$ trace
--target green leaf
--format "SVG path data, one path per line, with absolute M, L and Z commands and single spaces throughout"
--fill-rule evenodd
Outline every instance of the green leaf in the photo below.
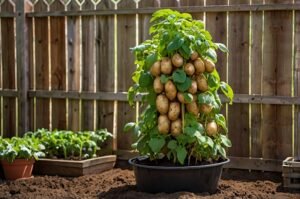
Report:
M 146 94 L 146 99 L 149 104 L 155 106 L 156 104 L 156 99 L 157 95 L 154 91 L 153 88 L 151 88 L 147 90 L 149 90 L 149 91 L 147 95 Z
M 151 138 L 148 144 L 149 144 L 149 146 L 154 153 L 159 153 L 162 148 L 165 144 L 165 139 L 161 137 L 162 138 Z
M 175 140 L 170 140 L 168 143 L 167 147 L 172 150 L 175 150 L 177 147 L 177 141 Z
M 187 156 L 187 152 L 184 146 L 180 146 L 176 148 L 177 158 L 181 165 L 182 164 L 183 166 L 186 156 Z
M 164 74 L 163 73 L 160 77 L 160 80 L 162 84 L 166 84 L 166 83 L 169 79 L 169 77 Z
M 224 44 L 220 43 L 215 43 L 222 52 L 228 53 L 229 52 L 228 49 Z
M 212 148 L 214 147 L 214 142 L 213 141 L 210 137 L 206 136 L 205 135 L 205 140 L 206 138 L 205 143 Z
M 215 103 L 215 99 L 213 94 L 209 92 L 204 92 L 206 93 L 202 93 L 198 95 L 198 103 L 201 104 L 206 104 L 213 105 Z
M 157 54 L 151 54 L 147 56 L 145 60 L 144 70 L 148 71 L 151 67 L 157 60 L 158 57 Z
M 232 144 L 228 137 L 224 135 L 221 134 L 220 136 L 222 144 L 227 147 L 231 147 L 232 145 Z
M 184 92 L 188 90 L 190 87 L 192 83 L 192 80 L 188 77 L 187 76 L 185 82 L 181 83 L 175 83 L 177 88 L 180 92 Z
M 225 117 L 221 114 L 216 114 L 215 116 L 215 120 L 218 125 L 222 127 L 225 131 L 227 134 L 228 131 L 226 123 L 226 121 Z
M 193 100 L 193 95 L 190 93 L 183 93 L 184 99 L 187 103 L 191 103 Z
M 136 84 L 132 86 L 128 89 L 127 98 L 128 102 L 130 106 L 134 106 L 134 100 L 138 87 L 138 85 Z
M 174 82 L 177 83 L 183 83 L 185 82 L 187 77 L 186 78 L 186 74 L 183 69 L 177 69 L 177 70 L 173 72 L 172 77 Z
M 232 104 L 233 99 L 234 95 L 232 88 L 225 82 L 221 81 L 223 82 L 220 82 L 220 87 L 222 91 L 227 98 L 229 98 L 230 101 L 229 104 Z
M 206 53 L 207 57 L 209 57 L 213 62 L 217 62 L 217 55 L 215 50 L 211 48 L 209 48 Z
M 184 39 L 179 37 L 180 36 L 176 37 L 175 38 L 175 39 L 168 44 L 167 48 L 167 52 L 169 53 L 173 52 L 181 47 L 184 42 Z
M 226 158 L 226 151 L 223 147 L 218 144 L 217 143 L 216 148 L 220 154 L 223 158 Z
M 123 130 L 123 131 L 127 132 L 128 131 L 131 129 L 133 129 L 136 125 L 136 123 L 132 122 L 127 123 L 124 127 Z
M 146 72 L 145 74 L 145 72 L 141 74 L 139 81 L 139 85 L 144 88 L 148 87 L 148 86 L 152 85 L 153 81 L 153 79 L 150 73 Z

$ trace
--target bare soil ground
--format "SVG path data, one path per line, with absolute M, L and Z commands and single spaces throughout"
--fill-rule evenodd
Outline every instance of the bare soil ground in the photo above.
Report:
M 134 173 L 130 170 L 115 169 L 99 174 L 89 175 L 76 178 L 67 178 L 55 176 L 36 176 L 32 179 L 13 181 L 9 182 L 0 179 L 0 198 L 58 198 L 88 198 L 129 199 L 133 198 L 144 199 L 173 199 L 177 198 L 181 199 L 202 198 L 209 199 L 213 198 L 217 199 L 226 198 L 244 198 L 248 199 L 260 198 L 265 199 L 269 198 L 272 199 L 276 198 L 280 199 L 291 198 L 300 198 L 300 193 L 283 190 L 281 183 L 281 173 L 256 172 L 252 172 L 236 170 L 226 170 L 223 172 L 222 179 L 219 184 L 218 190 L 216 194 L 210 195 L 206 193 L 197 194 L 188 192 L 180 192 L 169 194 L 164 193 L 154 194 L 143 193 L 136 191 Z M 156 183 L 160 182 L 152 182 Z

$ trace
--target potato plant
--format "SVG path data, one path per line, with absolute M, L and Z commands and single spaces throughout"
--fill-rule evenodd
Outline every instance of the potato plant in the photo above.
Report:
M 23 138 L 17 137 L 8 138 L 4 138 L 0 137 L 0 160 L 5 160 L 11 163 L 16 159 L 37 159 L 40 157 L 44 157 L 45 155 L 43 151 L 46 147 L 42 144 L 36 139 L 32 139 L 27 137 Z
M 128 91 L 128 103 L 133 106 L 136 95 L 142 93 L 142 102 L 148 104 L 137 123 L 132 122 L 125 125 L 124 130 L 133 129 L 139 138 L 133 145 L 141 154 L 149 156 L 151 160 L 167 158 L 175 163 L 186 164 L 190 165 L 192 160 L 213 162 L 226 157 L 226 148 L 232 145 L 227 136 L 227 126 L 225 118 L 220 112 L 222 105 L 219 95 L 221 91 L 232 103 L 233 92 L 230 86 L 225 82 L 220 80 L 216 67 L 217 57 L 216 50 L 227 52 L 226 46 L 220 43 L 214 43 L 210 34 L 204 27 L 203 22 L 198 20 L 193 20 L 190 14 L 182 13 L 168 9 L 155 12 L 152 17 L 150 31 L 151 39 L 145 41 L 132 49 L 136 58 L 135 63 L 137 67 L 132 76 L 134 84 Z
M 50 131 L 46 129 L 39 129 L 35 132 L 28 132 L 23 136 L 37 140 L 43 145 L 45 146 L 43 150 L 47 158 L 75 159 L 76 160 L 87 159 L 96 157 L 102 143 L 107 139 L 113 135 L 105 129 L 94 131 L 82 131 L 78 132 L 68 131 L 57 131 L 59 130 Z

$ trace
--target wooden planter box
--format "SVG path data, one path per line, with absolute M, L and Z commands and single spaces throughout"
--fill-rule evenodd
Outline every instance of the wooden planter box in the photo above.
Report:
M 116 160 L 116 155 L 108 155 L 106 156 L 98 157 L 96 158 L 78 161 L 74 160 L 51 159 L 40 159 L 35 163 L 33 171 L 34 174 L 43 175 L 57 175 L 62 176 L 75 177 L 84 175 L 89 174 L 93 174 L 100 173 L 104 171 L 112 169 L 114 167 Z
M 283 162 L 282 169 L 283 183 L 283 187 L 287 189 L 300 189 L 300 161 L 295 161 L 293 157 L 287 157 Z

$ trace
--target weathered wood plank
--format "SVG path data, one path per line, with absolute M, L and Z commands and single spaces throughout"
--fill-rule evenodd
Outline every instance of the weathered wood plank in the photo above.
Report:
M 292 79 L 291 75 L 292 65 L 292 11 L 266 11 L 264 19 L 264 35 L 263 74 L 263 95 L 276 95 L 291 96 L 291 91 Z M 263 139 L 263 158 L 268 158 L 283 159 L 292 153 L 292 106 L 282 106 L 266 105 L 262 107 L 264 121 L 262 125 Z M 274 2 L 278 1 L 266 1 L 266 3 Z M 292 1 L 283 1 L 287 3 Z
M 240 169 L 251 170 L 269 171 L 276 172 L 281 172 L 282 170 L 282 162 L 281 160 L 271 159 L 251 158 L 245 157 L 241 157 L 229 156 L 230 161 L 229 163 L 224 165 L 223 167 L 226 168 Z M 117 159 L 120 160 L 127 160 L 134 157 L 138 155 L 138 151 L 128 150 L 118 150 L 117 153 Z
M 228 82 L 232 87 L 235 93 L 248 94 L 249 92 L 249 29 L 250 17 L 249 12 L 236 12 L 232 13 L 229 13 L 228 38 L 228 48 L 230 53 L 228 60 Z M 229 155 L 234 156 L 245 157 L 249 157 L 249 105 L 237 104 L 233 104 L 232 106 L 228 106 L 228 120 L 229 136 L 232 142 L 233 147 L 229 148 Z M 231 5 L 242 4 L 248 4 L 251 2 L 248 0 L 244 0 L 242 1 L 230 1 Z
M 239 12 L 260 11 L 269 11 L 292 10 L 300 10 L 300 4 L 270 4 L 260 5 L 262 4 L 256 5 L 247 5 L 241 4 L 239 5 L 224 5 L 202 6 L 186 6 L 176 7 L 170 6 L 168 8 L 182 12 L 196 13 L 203 12 Z M 124 8 L 116 10 L 113 9 L 101 10 L 101 13 L 97 10 L 93 11 L 89 10 L 79 11 L 75 11 L 71 9 L 69 11 L 43 12 L 32 12 L 27 14 L 28 17 L 35 17 L 58 16 L 77 16 L 100 15 L 112 15 L 116 14 L 121 15 L 144 14 L 152 13 L 158 10 L 160 8 L 150 8 L 136 9 Z
M 80 88 L 80 67 L 81 63 L 80 54 L 81 50 L 80 49 L 80 44 L 81 40 L 80 33 L 80 17 L 68 17 L 67 20 L 67 29 L 68 49 L 68 53 L 67 57 L 68 57 L 67 67 L 68 71 L 67 75 L 68 83 L 68 91 L 72 91 L 79 92 Z M 68 129 L 70 129 L 76 131 L 80 130 L 80 126 L 79 109 L 79 101 L 77 100 L 70 100 L 72 99 L 68 100 Z
M 18 127 L 16 131 L 22 136 L 29 128 L 29 102 L 27 99 L 27 92 L 29 87 L 28 66 L 28 41 L 27 43 L 28 35 L 28 28 L 30 28 L 25 17 L 26 8 L 25 7 L 25 1 L 18 1 L 16 7 L 18 14 L 16 18 L 16 55 L 17 63 L 16 61 L 17 67 L 17 85 L 19 94 L 18 95 L 18 110 L 17 108 L 18 114 Z
M 300 11 L 295 11 L 295 29 L 294 52 L 294 96 L 299 97 L 300 95 Z M 294 144 L 295 146 L 294 151 L 294 155 L 299 161 L 300 159 L 300 105 L 296 105 L 294 111 L 294 115 L 295 119 L 294 122 L 295 126 L 294 133 L 295 133 L 294 140 Z M 300 3 L 300 0 L 295 0 L 295 3 Z
M 178 8 L 181 12 L 180 8 L 181 9 L 185 7 L 189 7 L 191 8 L 193 7 L 197 7 L 204 6 L 204 1 L 205 0 L 199 0 L 195 1 L 191 0 L 180 0 L 180 6 L 178 6 Z M 204 16 L 204 10 L 199 10 L 196 12 L 191 12 L 188 10 L 182 10 L 182 12 L 186 12 L 191 13 L 191 14 L 193 18 L 193 19 L 202 20 L 203 22 Z M 206 7 L 202 7 L 204 8 Z M 176 7 L 175 9 L 177 9 Z
M 258 170 L 265 171 L 278 172 L 282 172 L 282 160 L 272 159 L 251 158 L 243 157 L 231 157 L 232 156 L 229 157 L 230 161 L 228 164 L 224 165 L 224 168 L 244 169 L 247 170 Z
M 227 45 L 227 13 L 225 12 L 212 12 L 210 13 L 206 13 L 206 29 L 211 33 L 214 42 L 221 43 Z M 227 74 L 227 54 L 220 51 L 217 52 L 218 60 L 217 65 L 217 69 L 222 80 L 226 80 Z M 214 0 L 210 1 L 207 1 L 207 5 L 225 5 L 227 4 L 227 0 Z M 233 53 L 235 52 L 231 52 L 229 53 Z
M 206 13 L 206 28 L 211 34 L 214 42 L 221 43 L 225 44 L 227 47 L 227 13 L 225 12 L 208 12 L 210 13 Z M 217 69 L 219 74 L 222 81 L 226 81 L 227 79 L 227 54 L 219 50 L 218 52 L 217 50 L 217 58 L 218 60 L 216 66 L 217 64 Z M 228 1 L 226 0 L 214 0 L 210 1 L 205 2 L 208 6 L 213 5 L 226 5 Z M 227 110 L 225 106 L 222 107 L 221 113 L 226 116 L 227 115 L 226 110 Z
M 96 72 L 95 63 L 95 44 L 96 40 L 95 29 L 95 20 L 94 16 L 83 16 L 82 19 L 82 68 L 82 91 L 88 91 L 93 92 L 96 86 L 95 77 Z M 82 112 L 81 117 L 82 125 L 82 129 L 89 130 L 93 130 L 95 124 L 94 111 L 97 111 L 94 108 L 94 101 L 86 101 L 82 100 Z M 94 8 L 92 2 L 86 1 L 84 5 L 84 9 L 88 9 L 93 10 Z
M 34 49 L 34 18 L 26 18 L 27 30 L 28 30 L 27 35 L 27 39 L 28 51 L 27 56 L 28 54 L 27 60 L 28 58 L 28 86 L 27 95 L 29 90 L 34 90 L 36 89 L 35 84 L 36 83 L 35 78 L 35 72 Z M 35 98 L 28 98 L 28 130 L 35 130 Z M 32 10 L 33 6 L 28 2 L 26 2 L 25 8 L 27 12 L 31 10 Z
M 35 91 L 31 90 L 32 91 L 28 91 L 28 97 L 33 98 L 33 97 L 44 98 L 64 98 L 77 99 L 92 100 L 115 101 L 113 100 L 120 101 L 127 101 L 127 92 L 104 92 L 100 91 L 95 93 L 94 92 L 64 91 L 47 91 L 39 90 Z M 234 103 L 257 104 L 267 104 L 296 105 L 300 105 L 300 97 L 273 96 L 251 95 L 245 94 L 235 94 L 233 101 Z M 11 97 L 17 96 L 17 91 L 11 91 L 3 90 L 5 91 L 0 91 L 0 95 Z M 224 95 L 220 94 L 221 101 L 228 104 L 229 101 Z M 143 94 L 145 93 L 141 93 L 137 95 L 135 100 L 140 101 Z
M 46 18 L 35 18 L 35 52 L 36 74 L 36 90 L 49 90 L 49 72 L 50 74 L 49 65 L 49 50 L 48 46 L 50 41 L 49 42 L 48 19 Z M 50 118 L 49 107 L 50 103 L 49 99 L 36 99 L 36 111 L 35 115 L 36 121 L 36 128 L 50 128 Z M 39 1 L 34 8 L 35 11 L 47 11 L 47 5 L 43 1 Z
M 250 63 L 251 65 L 251 78 L 250 82 L 251 86 L 250 94 L 261 94 L 262 86 L 262 49 L 263 27 L 263 12 L 252 12 L 251 15 L 252 19 L 251 20 L 251 45 L 250 43 L 251 51 Z M 250 119 L 251 125 L 250 131 L 251 139 L 251 146 L 250 157 L 262 157 L 262 131 L 261 127 L 262 119 L 261 108 L 262 108 L 261 104 L 256 105 L 255 103 L 250 106 L 251 110 L 251 121 Z M 261 0 L 253 0 L 251 4 L 261 3 Z
M 96 67 L 96 88 L 97 92 L 109 92 L 113 93 L 115 85 L 114 82 L 115 72 L 114 63 L 115 65 L 114 56 L 114 47 L 115 43 L 114 34 L 115 29 L 114 26 L 114 16 L 97 16 L 96 19 Z M 104 101 L 97 101 L 97 112 L 96 119 L 97 125 L 95 126 L 99 129 L 102 128 L 106 128 L 109 132 L 114 133 L 114 102 Z M 111 141 L 107 141 L 103 147 L 101 147 L 111 151 L 113 148 L 113 142 L 116 146 L 116 138 L 114 137 Z M 111 1 L 103 1 L 99 3 L 107 9 L 114 6 Z
M 2 66 L 2 75 L 3 79 L 2 86 L 3 89 L 17 89 L 16 80 L 16 64 L 15 60 L 16 56 L 15 52 L 16 42 L 14 37 L 15 33 L 14 25 L 15 23 L 13 18 L 1 18 L 1 32 L 2 40 L 1 38 Z M 16 115 L 16 98 L 8 98 L 4 97 L 3 100 L 3 137 L 11 137 L 17 134 L 16 124 L 17 120 Z M 1 11 L 14 12 L 14 6 L 10 1 L 5 1 L 1 6 Z
M 18 91 L 9 89 L 4 89 L 0 88 L 3 90 L 0 90 L 0 96 L 7 97 L 18 97 Z
M 51 64 L 51 90 L 66 90 L 66 61 L 65 32 L 65 17 L 50 17 L 50 26 L 51 36 L 50 40 L 51 58 L 50 56 Z M 51 117 L 52 125 L 52 129 L 66 129 L 66 99 L 51 99 L 52 107 L 52 112 Z M 50 11 L 59 10 L 61 11 L 64 10 L 64 5 L 59 1 L 54 1 L 50 7 Z
M 132 84 L 131 75 L 135 69 L 134 62 L 134 57 L 132 53 L 128 49 L 136 45 L 136 25 L 135 21 L 136 19 L 136 15 L 128 15 L 124 16 L 118 16 L 117 19 L 117 82 L 117 86 L 118 92 L 122 92 L 127 91 Z M 123 130 L 124 125 L 128 122 L 136 120 L 136 110 L 129 106 L 127 102 L 118 102 L 118 113 L 117 122 L 118 126 L 117 147 L 119 149 L 131 149 L 131 145 L 133 142 L 133 133 L 124 133 Z M 125 8 L 135 8 L 135 4 L 134 1 L 128 0 L 123 0 L 118 5 L 118 9 Z
M 150 24 L 151 26 L 150 21 L 152 14 L 150 13 L 148 14 L 139 14 L 139 42 L 141 42 L 145 40 L 150 38 L 149 32 Z M 157 5 L 158 1 L 156 0 L 141 0 L 138 4 L 139 9 L 141 9 L 145 8 L 159 6 Z

